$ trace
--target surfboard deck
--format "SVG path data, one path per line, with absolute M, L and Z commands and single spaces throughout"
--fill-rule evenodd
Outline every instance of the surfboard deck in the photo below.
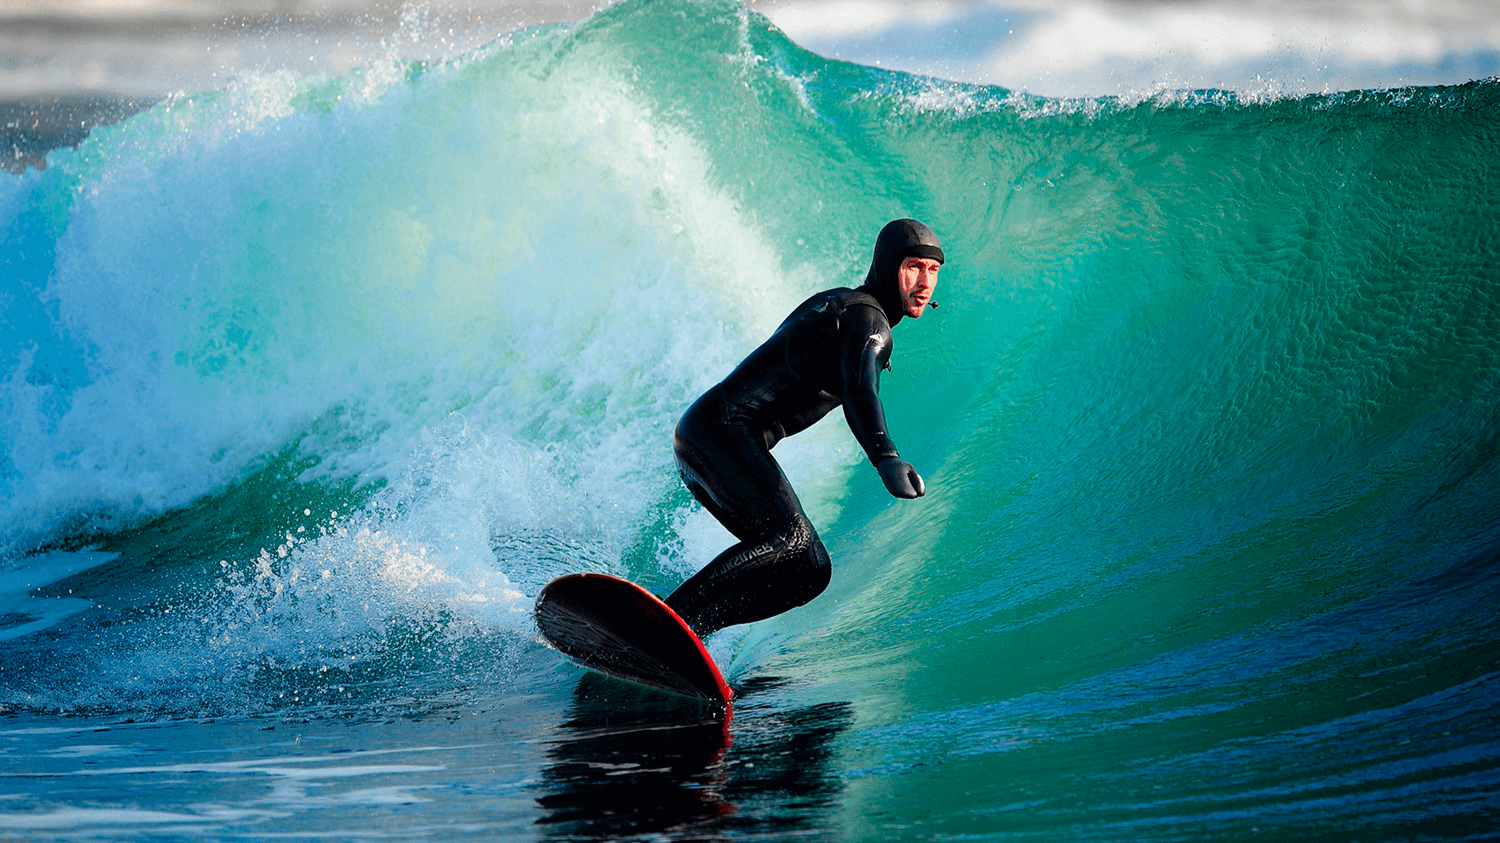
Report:
M 538 628 L 548 644 L 585 667 L 616 678 L 665 691 L 718 702 L 728 702 L 734 695 L 696 634 L 664 601 L 630 581 L 603 574 L 585 573 L 568 575 L 550 581 L 538 594 L 535 613 Z

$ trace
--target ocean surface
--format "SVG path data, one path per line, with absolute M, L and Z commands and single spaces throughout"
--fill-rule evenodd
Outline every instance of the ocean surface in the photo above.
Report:
M 1293 97 L 1216 90 L 1059 101 L 843 63 L 803 51 L 757 14 L 719 0 L 625 0 L 576 25 L 524 29 L 453 61 L 422 64 L 376 54 L 343 76 L 257 73 L 220 90 L 165 100 L 0 183 L 0 838 L 23 840 L 938 840 L 942 841 L 1485 840 L 1500 832 L 1500 81 Z M 832 587 L 810 606 L 708 639 L 739 697 L 729 713 L 590 676 L 538 642 L 529 609 L 541 584 L 569 571 L 609 571 L 665 593 L 731 541 L 677 481 L 669 440 L 677 416 L 815 290 L 859 283 L 879 226 L 904 215 L 932 224 L 950 256 L 931 313 L 899 324 L 882 392 L 894 439 L 928 481 L 924 499 L 891 500 L 837 414 L 776 450 L 835 559 Z

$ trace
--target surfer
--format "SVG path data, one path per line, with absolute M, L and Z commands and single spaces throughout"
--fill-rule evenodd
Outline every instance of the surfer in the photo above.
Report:
M 700 637 L 728 626 L 769 618 L 811 601 L 827 587 L 832 573 L 829 555 L 770 450 L 782 439 L 802 431 L 842 404 L 848 425 L 892 496 L 910 499 L 924 495 L 924 482 L 914 467 L 902 459 L 888 433 L 878 391 L 880 371 L 887 368 L 892 349 L 891 327 L 907 316 L 918 319 L 929 305 L 944 255 L 935 233 L 920 221 L 904 219 L 889 222 L 879 233 L 865 282 L 858 288 L 837 288 L 818 293 L 799 305 L 770 337 L 725 378 L 691 405 L 674 430 L 674 449 L 681 476 L 691 494 L 739 540 L 665 599 Z

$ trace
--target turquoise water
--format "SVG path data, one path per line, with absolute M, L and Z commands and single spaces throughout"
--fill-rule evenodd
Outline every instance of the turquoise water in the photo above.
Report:
M 1500 89 L 1495 82 L 1282 99 L 1197 91 L 1130 100 L 1047 100 L 833 62 L 805 52 L 734 3 L 629 0 L 575 26 L 521 31 L 457 62 L 423 67 L 377 56 L 344 78 L 267 74 L 156 106 L 0 185 L 0 501 L 0 833 L 30 840 L 309 838 L 918 840 L 1487 839 L 1500 832 L 1500 506 Z M 610 571 L 665 592 L 730 542 L 676 481 L 669 441 L 675 418 L 812 291 L 858 281 L 881 223 L 910 214 L 934 226 L 949 252 L 935 312 L 901 324 L 882 391 L 895 440 L 928 480 L 924 499 L 890 500 L 837 416 L 776 449 L 836 560 L 831 589 L 807 608 L 709 639 L 739 697 L 732 717 L 589 678 L 537 643 L 528 608 L 542 582 L 573 570 Z

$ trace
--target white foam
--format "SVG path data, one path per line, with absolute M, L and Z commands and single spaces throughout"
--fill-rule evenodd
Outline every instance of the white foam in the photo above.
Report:
M 512 66 L 518 46 L 369 93 L 364 70 L 342 80 L 300 79 L 283 72 L 245 80 L 222 94 L 167 104 L 97 137 L 53 165 L 82 179 L 45 296 L 57 316 L 54 335 L 39 338 L 86 362 L 75 387 L 58 381 L 25 351 L 6 374 L 9 473 L 0 533 L 21 548 L 80 518 L 107 530 L 177 507 L 235 479 L 260 458 L 293 442 L 320 460 L 312 476 L 396 478 L 425 451 L 422 438 L 456 409 L 485 434 L 563 447 L 583 487 L 630 486 L 641 472 L 659 472 L 669 459 L 663 427 L 745 347 L 744 334 L 766 332 L 802 293 L 740 209 L 713 189 L 706 162 L 690 140 L 653 120 L 624 82 L 590 67 L 569 66 L 543 82 Z M 432 122 L 429 112 L 458 109 L 463 117 Z M 737 314 L 732 329 L 718 321 L 723 311 Z
M 671 429 L 682 410 L 771 331 L 797 302 L 829 281 L 783 263 L 779 250 L 718 181 L 697 142 L 654 114 L 609 61 L 571 60 L 534 72 L 563 35 L 543 35 L 365 93 L 365 74 L 337 80 L 275 76 L 151 111 L 59 158 L 46 176 L 81 181 L 46 296 L 58 322 L 48 338 L 88 363 L 76 386 L 43 378 L 27 356 L 9 374 L 15 430 L 0 536 L 33 543 L 85 522 L 100 530 L 136 523 L 235 482 L 278 451 L 317 460 L 301 479 L 384 483 L 365 507 L 220 564 L 221 578 L 140 624 L 119 647 L 89 649 L 90 684 L 37 690 L 33 706 L 208 713 L 292 704 L 307 687 L 329 699 L 348 682 L 476 648 L 499 665 L 532 642 L 531 599 L 548 578 L 580 569 L 623 572 L 624 556 L 680 489 L 671 452 Z M 820 524 L 834 517 L 843 476 L 824 467 L 858 461 L 841 423 L 778 448 L 778 455 Z M 684 573 L 704 564 L 731 542 L 693 526 L 691 540 L 660 547 L 663 571 Z M 707 525 L 689 506 L 666 521 Z

